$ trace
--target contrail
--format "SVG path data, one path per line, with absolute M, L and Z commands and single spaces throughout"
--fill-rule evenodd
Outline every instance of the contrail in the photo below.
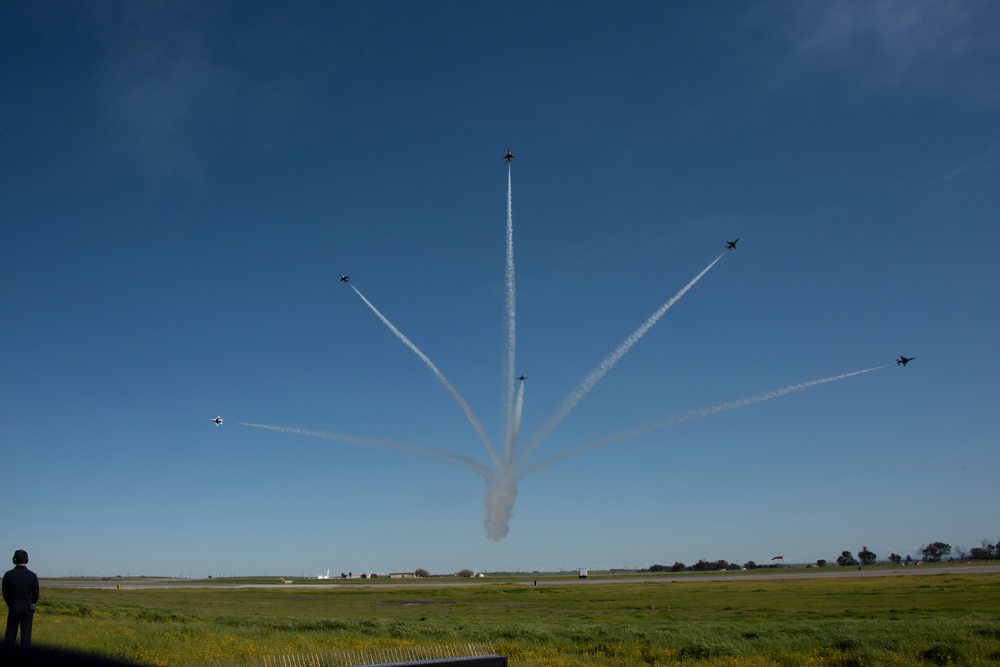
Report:
M 489 481 L 493 474 L 491 469 L 470 457 L 440 449 L 430 448 L 388 440 L 364 436 L 360 436 L 328 431 L 249 423 L 239 423 L 244 426 L 344 442 L 361 446 L 394 449 L 414 453 L 436 459 L 440 459 L 479 474 Z
M 983 153 L 964 163 L 946 175 L 938 179 L 933 183 L 942 183 L 953 179 L 966 172 L 978 167 L 990 159 L 1000 148 L 1000 143 L 997 143 Z
M 389 329 L 427 365 L 452 395 L 463 410 L 472 425 L 480 436 L 495 464 L 500 468 L 500 462 L 484 429 L 475 416 L 470 407 L 458 391 L 425 354 L 421 351 L 400 331 L 351 283 L 352 288 L 364 302 Z
M 522 381 L 518 390 L 514 409 L 513 434 L 510 440 L 512 443 L 516 443 L 519 435 L 524 403 L 524 395 L 525 387 Z M 508 458 L 508 467 L 511 462 Z M 513 445 L 511 451 L 511 456 L 513 453 Z
M 515 476 L 518 480 L 531 473 L 563 459 L 656 430 L 674 426 L 731 410 L 763 402 L 820 385 L 837 381 L 889 367 L 888 365 L 876 367 L 810 381 L 786 387 L 763 394 L 756 395 L 691 412 L 684 415 L 641 427 L 634 430 L 591 443 L 549 458 L 537 464 L 526 468 Z
M 435 365 L 351 283 L 351 288 L 390 331 L 426 364 L 457 402 L 482 440 L 495 467 L 462 454 L 385 439 L 329 431 L 247 423 L 240 424 L 250 427 L 339 441 L 359 446 L 385 448 L 419 455 L 454 465 L 477 474 L 486 482 L 484 527 L 489 539 L 500 541 L 507 537 L 516 501 L 519 481 L 525 476 L 566 458 L 657 430 L 772 399 L 820 385 L 881 369 L 887 365 L 811 381 L 692 412 L 581 446 L 564 453 L 554 455 L 530 466 L 526 465 L 528 458 L 584 397 L 659 320 L 677 302 L 728 253 L 723 252 L 690 281 L 605 358 L 564 400 L 558 410 L 549 418 L 523 451 L 518 452 L 525 396 L 525 384 L 516 377 L 516 295 L 514 234 L 512 208 L 512 171 L 509 163 L 513 156 L 508 149 L 505 159 L 508 163 L 504 304 L 505 308 L 502 361 L 502 401 L 506 410 L 506 430 L 502 452 L 496 451 L 485 430 L 464 398 Z M 999 148 L 1000 144 L 963 165 L 941 180 L 952 179 L 992 158 Z M 347 283 L 349 277 L 342 275 L 341 280 Z
M 506 443 L 504 461 L 505 465 L 510 467 L 517 438 L 518 417 L 515 413 L 514 397 L 515 391 L 514 384 L 516 341 L 516 289 L 515 284 L 513 224 L 512 211 L 512 184 L 510 163 L 508 162 L 507 220 L 506 225 L 506 262 L 505 285 L 506 329 L 506 368 L 504 369 L 506 385 L 507 421 Z
M 562 406 L 535 437 L 519 458 L 515 467 L 519 467 L 531 453 L 548 435 L 603 376 L 607 374 L 611 369 L 673 305 L 703 277 L 726 253 L 724 252 L 712 262 L 649 318 L 616 349 L 602 361 L 564 401 Z

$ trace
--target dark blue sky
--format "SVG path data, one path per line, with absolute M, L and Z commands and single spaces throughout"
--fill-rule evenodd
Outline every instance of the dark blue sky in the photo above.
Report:
M 867 545 L 880 556 L 912 553 L 935 539 L 971 547 L 995 535 L 998 274 L 991 247 L 1000 196 L 1000 8 L 989 2 L 880 1 L 834 3 L 574 3 L 573 10 L 527 2 L 127 3 L 7 2 L 0 7 L 0 309 L 0 428 L 11 497 L 26 498 L 27 509 L 6 521 L 7 549 L 26 548 L 43 574 L 205 574 L 604 567 L 705 559 L 814 561 Z M 524 466 L 693 413 L 702 417 L 568 457 L 512 481 L 516 471 L 491 459 L 475 421 L 500 459 L 559 421 Z M 513 511 L 504 540 L 486 539 L 483 494 L 501 481 Z M 742 239 L 634 343 L 624 343 L 738 237 Z M 886 368 L 754 402 L 774 391 L 888 364 Z M 508 146 L 517 157 L 510 166 L 512 245 L 507 246 Z M 517 421 L 510 376 L 527 375 Z M 333 440 L 243 424 L 334 433 Z M 351 287 L 355 286 L 412 346 L 379 319 Z M 906 369 L 891 363 L 901 353 L 918 358 Z

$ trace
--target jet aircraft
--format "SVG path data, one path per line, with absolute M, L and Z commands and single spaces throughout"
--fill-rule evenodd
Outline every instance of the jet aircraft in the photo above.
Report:
M 909 362 L 915 359 L 915 357 L 913 358 L 906 358 L 905 356 L 901 355 L 900 356 L 896 361 L 897 365 L 901 365 L 905 367 Z
M 516 379 L 523 382 L 526 378 L 527 377 L 522 374 Z
M 217 417 L 211 420 L 212 421 L 218 426 L 222 424 L 224 420 L 221 416 L 217 416 Z
M 350 276 L 344 275 L 345 274 L 340 274 L 340 282 L 347 283 L 350 281 Z
M 726 242 L 726 246 L 727 250 L 729 250 L 736 249 L 736 245 L 739 240 L 739 236 L 736 240 L 732 241 L 728 241 Z
M 511 153 L 510 149 L 508 149 L 506 154 L 503 159 L 509 164 L 515 156 Z

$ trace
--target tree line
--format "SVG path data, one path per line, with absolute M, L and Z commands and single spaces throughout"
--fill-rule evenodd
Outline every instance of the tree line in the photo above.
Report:
M 958 560 L 1000 560 L 1000 540 L 994 543 L 987 539 L 982 539 L 979 547 L 968 549 L 956 545 L 953 550 L 951 545 L 940 541 L 936 541 L 921 547 L 922 562 L 939 562 L 954 552 Z M 691 566 L 678 561 L 671 565 L 656 564 L 648 568 L 650 572 L 710 571 L 773 568 L 781 566 L 773 563 L 758 564 L 751 560 L 741 565 L 723 560 L 710 561 L 700 560 Z M 876 564 L 879 556 L 863 545 L 856 558 L 851 551 L 845 550 L 833 560 L 839 566 L 859 566 Z M 904 557 L 892 552 L 885 561 L 895 565 L 906 564 L 908 565 L 916 561 L 909 555 Z M 815 563 L 815 567 L 825 567 L 830 563 L 825 559 L 818 559 Z M 813 563 L 806 566 L 812 567 Z

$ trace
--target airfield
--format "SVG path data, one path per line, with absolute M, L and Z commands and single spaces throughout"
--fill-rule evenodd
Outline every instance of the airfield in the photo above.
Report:
M 1000 583 L 1000 564 L 944 563 L 924 565 L 770 569 L 711 573 L 592 572 L 585 580 L 570 572 L 495 573 L 482 578 L 432 577 L 422 579 L 280 580 L 279 576 L 220 579 L 131 578 L 43 580 L 36 630 L 39 645 L 135 662 L 190 667 L 259 667 L 263 665 L 376 664 L 431 649 L 467 653 L 469 645 L 485 646 L 518 667 L 645 667 L 656 665 L 772 667 L 779 665 L 879 665 L 925 667 L 929 664 L 996 665 L 1000 660 L 995 592 Z
M 1000 564 L 985 564 L 962 563 L 933 565 L 847 567 L 764 569 L 703 573 L 695 572 L 650 574 L 646 573 L 593 573 L 582 579 L 576 573 L 492 574 L 481 578 L 451 577 L 433 577 L 413 579 L 319 579 L 285 577 L 283 583 L 281 577 L 242 577 L 207 579 L 187 579 L 162 577 L 68 578 L 41 579 L 44 596 L 44 588 L 63 589 L 143 590 L 192 588 L 203 589 L 355 589 L 359 588 L 386 589 L 420 589 L 491 586 L 499 584 L 533 586 L 574 586 L 632 584 L 656 584 L 678 582 L 769 581 L 790 580 L 870 578 L 947 575 L 1000 574 Z

